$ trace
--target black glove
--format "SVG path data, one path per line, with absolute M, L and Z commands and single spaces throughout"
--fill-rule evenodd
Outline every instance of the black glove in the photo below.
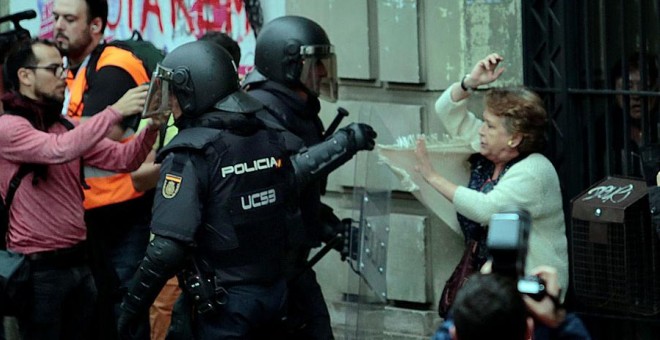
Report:
M 121 312 L 118 322 L 118 331 L 120 339 L 145 339 L 142 335 L 138 332 L 148 332 L 139 326 L 143 317 L 147 325 L 148 312 L 151 305 L 161 290 L 167 280 L 185 266 L 187 248 L 178 241 L 156 235 L 147 248 L 146 253 L 121 304 Z
M 319 220 L 322 226 L 322 233 L 321 237 L 323 242 L 328 243 L 332 239 L 338 234 L 343 234 L 344 232 L 343 227 L 339 218 L 335 214 L 331 207 L 323 203 L 321 203 L 319 207 Z
M 139 321 L 138 314 L 126 307 L 126 303 L 122 303 L 120 309 L 121 311 L 117 322 L 118 332 L 119 339 L 124 340 L 128 340 L 137 338 L 137 333 L 138 325 Z
M 353 226 L 353 220 L 350 218 L 339 220 L 334 224 L 324 223 L 324 242 L 328 243 L 333 242 L 333 248 L 340 253 L 342 262 L 349 258 L 357 261 L 359 237 L 359 228 Z M 341 239 L 339 241 L 335 241 L 336 237 Z
M 356 150 L 373 150 L 375 143 L 375 138 L 377 137 L 377 133 L 373 129 L 371 126 L 363 123 L 352 123 L 347 126 L 339 130 L 348 133 L 350 139 L 352 139 L 355 145 Z
M 354 261 L 357 261 L 359 253 L 360 235 L 360 230 L 358 226 L 354 226 L 354 221 L 350 218 L 344 218 L 341 222 L 344 227 L 344 237 L 343 248 L 341 252 L 342 260 L 346 260 L 348 258 Z
M 132 299 L 125 297 L 120 307 L 120 314 L 117 323 L 117 329 L 118 339 L 125 340 L 143 340 L 150 339 L 149 314 L 149 310 L 135 309 L 135 305 L 131 305 Z
M 323 240 L 326 244 L 333 243 L 333 248 L 341 254 L 343 261 L 347 254 L 347 246 L 346 244 L 348 240 L 346 238 L 348 228 L 351 222 L 351 219 L 345 219 L 341 221 L 337 219 L 336 223 L 324 223 Z M 336 237 L 341 239 L 339 241 L 335 241 Z
M 319 210 L 319 220 L 322 227 L 321 236 L 322 241 L 327 244 L 332 244 L 332 248 L 340 253 L 342 260 L 345 260 L 348 255 L 348 230 L 351 226 L 352 220 L 348 218 L 341 220 L 335 215 L 332 208 L 325 204 L 321 204 Z

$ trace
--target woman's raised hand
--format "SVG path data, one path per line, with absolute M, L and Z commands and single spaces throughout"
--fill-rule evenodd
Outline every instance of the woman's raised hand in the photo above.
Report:
M 496 53 L 492 53 L 477 63 L 469 74 L 464 80 L 464 85 L 468 87 L 475 88 L 481 85 L 485 85 L 493 82 L 498 79 L 505 69 L 497 66 L 503 61 L 503 57 Z

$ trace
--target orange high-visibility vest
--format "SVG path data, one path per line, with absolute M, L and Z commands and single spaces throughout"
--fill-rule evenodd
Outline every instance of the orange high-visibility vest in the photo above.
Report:
M 136 191 L 133 185 L 130 173 L 117 173 L 99 169 L 94 167 L 84 166 L 85 179 L 90 188 L 84 190 L 85 198 L 83 204 L 86 210 L 117 203 L 140 197 L 144 193 Z M 142 84 L 148 82 L 149 78 L 141 60 L 127 50 L 113 46 L 106 46 L 101 53 L 96 64 L 96 71 L 105 66 L 118 66 L 130 74 L 136 84 Z M 70 72 L 67 78 L 67 84 L 69 91 L 69 103 L 66 114 L 74 120 L 81 120 L 84 106 L 83 96 L 88 87 L 86 75 L 86 66 L 82 66 L 75 75 Z M 133 137 L 134 131 L 128 129 L 122 142 L 126 142 Z

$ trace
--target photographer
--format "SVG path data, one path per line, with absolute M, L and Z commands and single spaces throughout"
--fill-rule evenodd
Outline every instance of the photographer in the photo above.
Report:
M 433 340 L 462 340 L 496 338 L 509 339 L 542 339 L 592 339 L 581 321 L 574 313 L 567 313 L 558 302 L 560 290 L 556 268 L 546 266 L 540 266 L 533 269 L 531 273 L 545 281 L 545 294 L 539 301 L 520 293 L 516 286 L 517 282 L 509 276 L 498 273 L 482 273 L 473 275 L 457 294 L 456 300 L 452 308 L 451 317 L 443 323 L 433 336 Z M 484 266 L 486 272 L 491 266 Z
M 437 331 L 434 339 L 482 339 L 492 337 L 507 339 L 528 339 L 532 333 L 535 339 L 591 339 L 581 321 L 574 315 L 567 315 L 561 304 L 561 288 L 557 269 L 550 266 L 539 266 L 532 268 L 526 276 L 526 268 L 530 231 L 532 229 L 531 216 L 527 210 L 516 207 L 508 207 L 500 212 L 491 215 L 488 225 L 488 232 L 486 242 L 489 254 L 489 260 L 481 269 L 481 274 L 472 275 L 458 292 L 447 321 Z

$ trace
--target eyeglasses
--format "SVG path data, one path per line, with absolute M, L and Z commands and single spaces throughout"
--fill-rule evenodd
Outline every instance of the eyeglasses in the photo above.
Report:
M 38 66 L 25 66 L 25 68 L 30 69 L 43 69 L 50 70 L 53 74 L 55 77 L 59 77 L 60 78 L 67 73 L 68 69 L 68 68 L 63 65 L 58 65 Z

